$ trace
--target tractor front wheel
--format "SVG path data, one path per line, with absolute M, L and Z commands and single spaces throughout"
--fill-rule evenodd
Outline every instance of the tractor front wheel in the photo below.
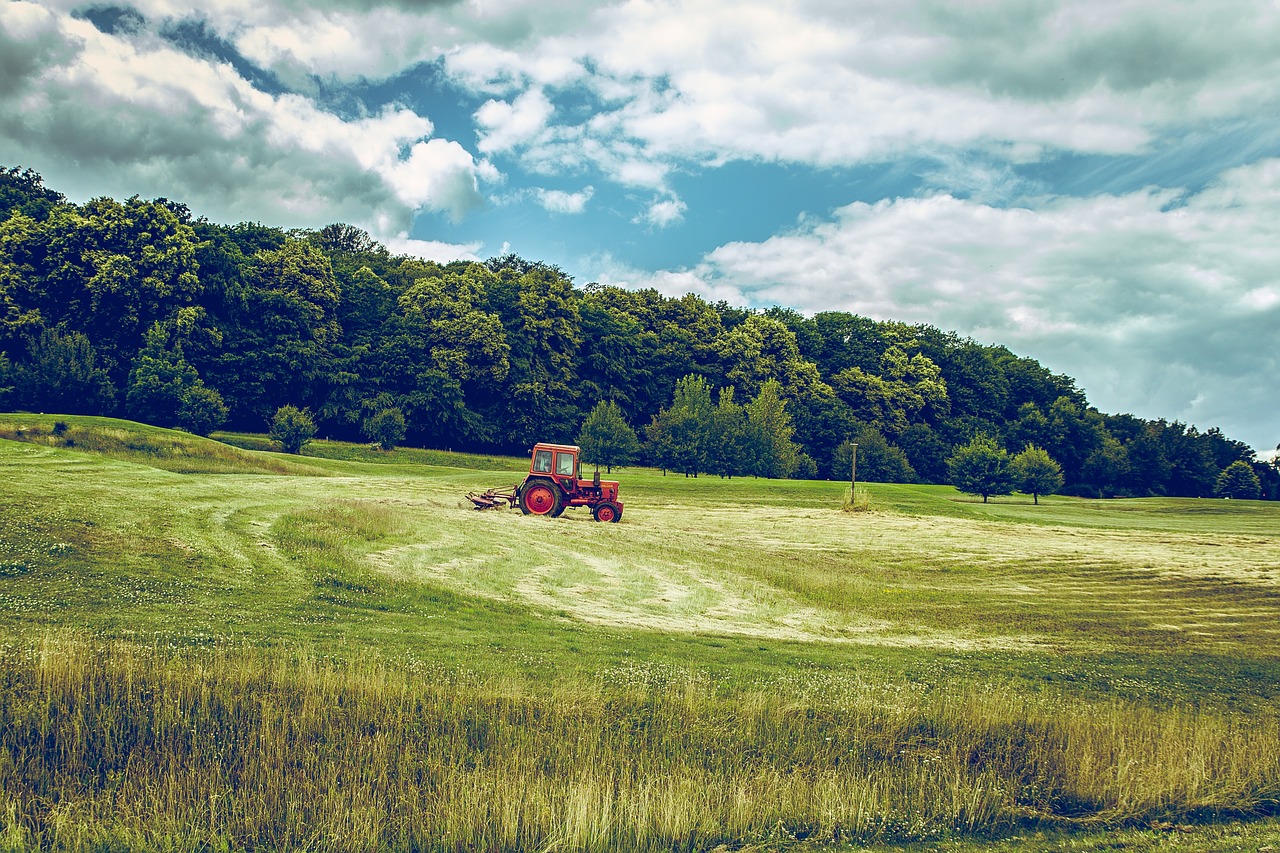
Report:
M 599 522 L 607 522 L 616 523 L 620 520 L 622 513 L 622 508 L 616 504 L 611 502 L 603 502 L 596 505 L 592 508 L 592 514 L 594 519 Z
M 563 510 L 562 497 L 559 490 L 552 481 L 539 479 L 526 483 L 520 492 L 520 508 L 524 514 L 548 515 L 556 518 Z

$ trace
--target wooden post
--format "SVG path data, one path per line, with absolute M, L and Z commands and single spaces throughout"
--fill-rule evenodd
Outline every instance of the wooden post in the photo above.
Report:
M 852 443 L 852 450 L 851 477 L 851 502 L 855 500 L 856 486 L 857 447 L 857 443 Z

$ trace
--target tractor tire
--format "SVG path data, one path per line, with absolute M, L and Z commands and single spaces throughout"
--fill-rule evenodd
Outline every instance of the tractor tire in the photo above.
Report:
M 620 521 L 622 514 L 622 508 L 614 503 L 605 501 L 595 505 L 592 509 L 593 518 L 598 522 L 607 522 L 616 523 Z
M 537 479 L 528 482 L 521 488 L 519 502 L 521 510 L 524 514 L 546 515 L 552 517 L 558 517 L 563 511 L 563 498 L 559 489 L 552 480 Z

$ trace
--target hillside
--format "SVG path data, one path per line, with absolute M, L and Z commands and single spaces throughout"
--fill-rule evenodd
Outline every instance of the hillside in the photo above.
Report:
M 339 848 L 359 837 L 396 849 L 542 849 L 559 837 L 576 849 L 672 849 L 787 841 L 898 841 L 1139 824 L 1148 827 L 1274 811 L 1280 799 L 1277 632 L 1280 511 L 1274 503 L 1164 499 L 1099 501 L 1013 496 L 982 503 L 945 486 L 871 484 L 870 512 L 842 512 L 848 485 L 829 482 L 675 477 L 636 467 L 618 471 L 628 512 L 621 525 L 596 524 L 581 510 L 557 520 L 467 509 L 464 491 L 519 482 L 523 460 L 490 458 L 476 471 L 460 455 L 425 465 L 419 451 L 376 452 L 329 443 L 325 457 L 284 457 L 112 420 L 2 415 L 0 426 L 0 598 L 4 703 L 9 756 L 28 756 L 0 767 L 10 837 L 133 841 L 121 849 L 152 849 L 164 833 L 187 833 L 183 844 Z M 26 735 L 42 730 L 62 745 L 53 753 Z M 145 792 L 168 786 L 171 794 L 147 807 Z M 423 838 L 422 827 L 448 827 L 448 837 Z

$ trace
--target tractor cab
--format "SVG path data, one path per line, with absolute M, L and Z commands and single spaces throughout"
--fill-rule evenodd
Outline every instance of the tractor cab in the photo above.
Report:
M 577 446 L 540 444 L 534 448 L 532 453 L 529 474 L 533 475 L 550 476 L 558 482 L 567 485 L 571 480 L 574 484 L 579 478 L 579 459 L 580 451 Z

